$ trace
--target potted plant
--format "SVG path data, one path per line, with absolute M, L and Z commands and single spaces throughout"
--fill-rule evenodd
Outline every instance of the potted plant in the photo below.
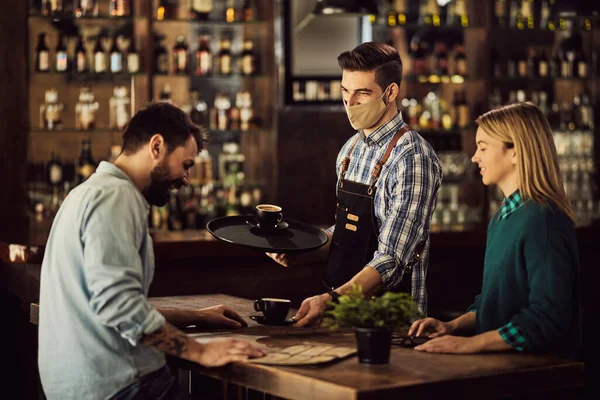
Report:
M 340 296 L 337 303 L 331 303 L 324 321 L 324 326 L 336 329 L 343 327 L 353 327 L 355 331 L 360 363 L 373 364 L 385 364 L 389 362 L 392 331 L 407 329 L 412 320 L 419 318 L 421 314 L 411 296 L 405 293 L 394 293 L 388 292 L 379 297 L 367 297 L 363 294 L 362 289 L 359 285 L 353 285 L 350 293 Z

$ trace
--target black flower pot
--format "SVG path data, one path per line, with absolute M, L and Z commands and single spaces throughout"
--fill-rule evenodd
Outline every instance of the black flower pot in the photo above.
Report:
M 389 363 L 389 358 L 390 354 L 392 330 L 385 328 L 354 328 L 357 342 L 359 359 L 359 363 L 372 364 L 385 364 Z

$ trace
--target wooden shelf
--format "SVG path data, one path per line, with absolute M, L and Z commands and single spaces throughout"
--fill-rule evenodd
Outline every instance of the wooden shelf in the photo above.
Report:
M 105 23 L 108 22 L 125 22 L 142 21 L 147 18 L 135 16 L 113 17 L 107 15 L 91 16 L 87 16 L 77 17 L 73 15 L 62 14 L 52 15 L 45 15 L 37 13 L 32 13 L 28 16 L 31 18 L 44 19 L 44 20 L 53 21 L 65 20 L 77 22 L 85 22 L 96 21 Z
M 181 23 L 197 25 L 217 26 L 221 27 L 226 26 L 259 26 L 265 24 L 265 21 L 261 20 L 248 21 L 238 21 L 228 22 L 224 20 L 196 20 L 185 18 L 166 18 L 161 20 L 154 18 L 152 22 L 156 24 L 169 23 Z

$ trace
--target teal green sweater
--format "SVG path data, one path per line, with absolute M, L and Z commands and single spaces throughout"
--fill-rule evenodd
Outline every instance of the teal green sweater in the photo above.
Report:
M 577 243 L 574 225 L 563 213 L 553 208 L 526 201 L 506 213 L 506 202 L 489 224 L 486 248 L 482 290 L 468 310 L 476 312 L 476 333 L 482 333 L 493 330 L 498 330 L 506 342 L 519 351 L 549 354 L 569 358 L 577 358 L 581 343 L 581 315 L 579 295 L 579 273 Z M 516 195 L 519 202 L 518 191 L 505 201 L 510 201 Z

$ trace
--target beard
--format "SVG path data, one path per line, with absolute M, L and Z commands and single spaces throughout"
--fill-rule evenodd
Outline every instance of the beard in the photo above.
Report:
M 166 159 L 163 159 L 151 172 L 151 183 L 146 196 L 148 202 L 153 205 L 161 207 L 167 204 L 171 188 L 172 187 L 180 188 L 183 184 L 183 179 L 169 179 L 169 171 L 168 171 Z

